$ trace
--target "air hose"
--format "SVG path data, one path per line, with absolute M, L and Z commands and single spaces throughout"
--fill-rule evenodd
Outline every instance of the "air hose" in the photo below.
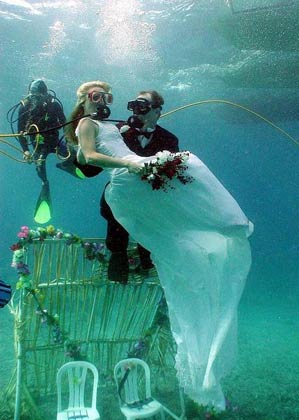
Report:
M 164 118 L 178 112 L 191 107 L 198 106 L 205 104 L 224 104 L 232 106 L 243 110 L 253 115 L 257 118 L 263 121 L 271 126 L 278 131 L 284 136 L 288 138 L 291 142 L 297 146 L 299 146 L 299 141 L 297 140 L 284 130 L 268 119 L 262 115 L 240 104 L 231 101 L 220 99 L 208 99 L 187 104 L 176 108 L 163 114 L 162 114 L 160 118 Z M 19 137 L 27 135 L 31 135 L 42 134 L 50 131 L 59 129 L 84 117 L 91 116 L 91 113 L 80 117 L 61 125 L 46 130 L 40 131 L 30 132 L 26 132 L 11 134 L 0 134 L 0 142 L 8 145 L 18 151 L 23 152 L 22 150 L 14 146 L 8 142 L 1 139 L 8 137 Z M 24 160 L 17 159 L 5 152 L 0 150 L 0 154 L 2 154 L 18 162 L 22 163 L 26 163 Z M 107 119 L 103 121 L 119 122 L 124 120 L 115 120 Z

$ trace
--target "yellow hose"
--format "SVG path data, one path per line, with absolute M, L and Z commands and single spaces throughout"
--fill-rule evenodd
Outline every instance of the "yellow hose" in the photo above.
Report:
M 1 150 L 0 149 L 0 154 L 1 154 L 17 162 L 22 163 L 28 163 L 24 160 L 18 159 Z
M 260 114 L 244 106 L 230 101 L 217 99 L 208 99 L 210 100 L 205 100 L 199 101 L 182 106 L 161 115 L 161 118 L 168 116 L 174 113 L 190 107 L 196 106 L 209 103 L 221 103 L 230 105 L 244 110 L 252 114 L 270 125 L 274 128 L 278 130 L 278 131 L 289 139 L 295 144 L 299 147 L 299 141 L 294 138 L 289 134 L 271 121 L 266 118 Z
M 283 135 L 293 142 L 297 146 L 299 146 L 299 141 L 297 140 L 270 120 L 258 113 L 240 104 L 231 101 L 219 99 L 207 99 L 209 100 L 204 100 L 191 103 L 174 109 L 161 115 L 160 119 L 190 107 L 197 106 L 204 104 L 215 103 L 220 103 L 230 105 L 237 108 L 241 109 L 249 113 L 262 120 L 277 130 Z M 1 139 L 8 137 L 19 137 L 30 134 L 30 132 L 11 134 L 0 134 L 0 144 L 1 142 L 13 148 L 19 152 L 23 153 L 23 151 L 6 141 Z M 0 154 L 2 154 L 18 162 L 22 163 L 26 163 L 28 162 L 18 159 L 17 159 L 7 153 L 0 150 Z M 34 152 L 38 145 L 37 141 Z M 34 125 L 31 126 L 35 126 L 38 132 L 38 127 Z
M 31 124 L 29 127 L 27 132 L 22 132 L 15 134 L 0 134 L 0 138 L 11 137 L 16 137 L 14 136 L 21 137 L 30 134 L 31 127 L 32 128 L 34 128 L 35 132 L 38 132 L 39 130 L 38 126 L 35 124 Z M 40 139 L 37 135 L 36 138 L 36 144 L 34 149 L 31 155 L 30 163 L 40 161 L 46 159 L 32 159 L 32 157 L 35 153 L 39 144 Z M 2 154 L 10 158 L 11 159 L 16 161 L 20 163 L 28 163 L 28 161 L 15 158 L 15 157 L 5 152 L 0 150 L 0 154 Z M 13 145 L 7 141 L 3 140 L 0 139 L 0 142 L 7 145 L 12 148 L 23 154 L 23 150 Z

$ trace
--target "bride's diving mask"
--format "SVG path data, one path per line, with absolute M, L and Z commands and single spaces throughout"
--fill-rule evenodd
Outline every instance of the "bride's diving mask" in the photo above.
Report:
M 92 118 L 96 119 L 101 120 L 109 118 L 111 112 L 108 106 L 106 105 L 111 105 L 113 102 L 113 96 L 111 93 L 95 91 L 91 91 L 88 95 L 89 100 L 93 103 L 99 104 L 97 106 L 97 112 L 92 115 Z
M 111 93 L 95 91 L 92 91 L 88 93 L 88 96 L 89 100 L 93 103 L 101 103 L 107 105 L 111 105 L 113 102 L 113 96 Z

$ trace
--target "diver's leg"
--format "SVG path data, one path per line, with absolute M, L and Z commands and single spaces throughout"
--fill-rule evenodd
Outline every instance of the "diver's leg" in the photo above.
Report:
M 42 185 L 44 185 L 48 184 L 48 182 L 46 170 L 46 161 L 48 154 L 47 150 L 43 147 L 38 147 L 35 152 L 34 155 L 36 170 L 38 176 L 41 180 L 42 181 Z
M 42 187 L 38 198 L 36 204 L 34 214 L 34 218 L 35 222 L 42 224 L 47 222 L 51 219 L 52 215 L 52 207 L 50 191 L 49 184 L 47 177 L 46 166 L 46 160 L 49 152 L 45 144 L 37 147 L 34 156 L 37 174 L 42 182 Z
M 68 145 L 66 140 L 63 138 L 59 139 L 57 138 L 56 142 L 56 146 L 58 154 L 64 158 L 68 158 L 69 157 L 72 150 L 72 148 Z
M 74 163 L 76 156 L 76 152 L 74 148 L 70 146 L 66 143 L 65 139 L 63 139 L 58 142 L 57 150 L 58 154 L 57 152 L 58 157 L 61 157 L 61 162 L 57 163 L 56 166 L 57 168 L 62 170 L 77 178 L 83 179 L 85 177 L 81 170 L 77 168 L 75 164 Z
M 125 229 L 116 221 L 113 215 L 111 210 L 106 201 L 103 193 L 100 203 L 100 213 L 107 221 L 106 246 L 111 252 L 108 268 L 108 276 L 109 280 L 118 282 L 126 284 L 128 280 L 129 266 L 128 259 L 127 250 L 129 239 L 129 235 Z

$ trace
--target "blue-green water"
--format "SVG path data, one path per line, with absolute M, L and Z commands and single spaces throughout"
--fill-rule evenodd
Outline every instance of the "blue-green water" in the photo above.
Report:
M 32 79 L 42 77 L 61 100 L 68 116 L 75 101 L 75 90 L 83 81 L 97 79 L 106 80 L 112 85 L 115 100 L 112 109 L 112 118 L 127 118 L 126 103 L 141 89 L 157 89 L 165 98 L 164 112 L 201 100 L 220 99 L 235 102 L 256 111 L 276 124 L 296 139 L 299 126 L 298 66 L 299 44 L 296 40 L 299 6 L 277 7 L 282 2 L 267 0 L 231 1 L 236 11 L 265 6 L 265 10 L 234 15 L 225 0 L 184 0 L 70 1 L 12 1 L 0 1 L 1 66 L 0 93 L 1 133 L 10 133 L 10 127 L 6 120 L 6 112 L 24 96 Z M 298 299 L 298 256 L 299 150 L 297 145 L 272 126 L 241 109 L 222 104 L 206 104 L 188 108 L 161 120 L 161 124 L 179 136 L 181 148 L 194 151 L 204 161 L 229 190 L 255 225 L 255 232 L 251 239 L 253 255 L 253 267 L 240 307 L 240 361 L 229 384 L 229 397 L 243 410 L 243 419 L 278 420 L 299 418 L 299 414 L 294 411 L 298 400 L 298 382 L 296 375 L 299 318 L 297 313 Z M 34 226 L 33 212 L 40 185 L 33 166 L 21 164 L 0 154 L 0 192 L 1 208 L 0 277 L 15 286 L 16 274 L 10 267 L 11 253 L 8 249 L 22 225 Z M 99 196 L 107 179 L 103 174 L 94 179 L 79 181 L 55 169 L 56 157 L 52 156 L 47 160 L 54 212 L 51 222 L 55 227 L 84 236 L 105 236 L 105 223 L 98 213 Z M 13 327 L 7 327 L 8 310 L 0 310 L 1 358 L 11 359 L 7 354 Z M 21 159 L 20 154 L 1 144 L 0 149 Z M 0 383 L 6 383 L 8 373 L 1 371 Z

